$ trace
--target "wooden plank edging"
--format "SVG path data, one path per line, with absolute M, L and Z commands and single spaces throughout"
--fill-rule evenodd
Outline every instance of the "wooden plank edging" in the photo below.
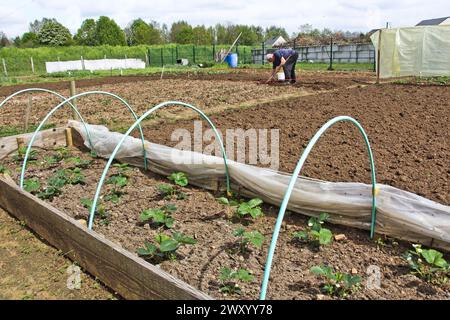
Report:
M 105 238 L 101 235 L 84 227 L 75 220 L 64 213 L 30 194 L 21 190 L 14 182 L 0 175 L 0 206 L 5 210 L 18 219 L 25 222 L 29 227 L 55 247 L 66 253 L 67 256 L 77 263 L 91 274 L 97 277 L 109 287 L 127 299 L 173 299 L 186 300 L 198 299 L 203 300 L 212 298 L 155 266 L 138 257 Z

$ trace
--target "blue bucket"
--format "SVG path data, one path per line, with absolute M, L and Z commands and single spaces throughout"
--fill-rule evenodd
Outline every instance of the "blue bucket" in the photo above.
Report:
M 238 55 L 236 53 L 232 53 L 228 55 L 225 60 L 231 68 L 236 68 L 238 65 Z

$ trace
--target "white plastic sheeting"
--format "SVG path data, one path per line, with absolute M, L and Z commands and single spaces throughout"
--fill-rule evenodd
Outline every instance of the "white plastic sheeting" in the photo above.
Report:
M 46 62 L 46 69 L 47 73 L 62 72 L 69 71 L 84 70 L 93 71 L 100 70 L 123 69 L 145 69 L 145 62 L 139 59 L 100 59 L 98 60 L 84 60 L 68 61 Z
M 412 193 L 386 185 L 378 184 L 377 207 L 377 220 L 376 231 L 400 239 L 419 242 L 432 246 L 450 250 L 450 207 L 432 201 Z M 329 182 L 301 177 L 297 181 L 288 206 L 288 210 L 312 216 L 325 212 L 330 213 L 330 222 L 370 230 L 371 208 L 371 185 L 361 183 Z M 187 173 L 191 184 L 215 190 L 218 185 L 210 182 L 225 179 L 225 170 L 223 158 L 174 149 L 166 146 L 145 142 L 145 146 L 149 163 L 148 169 L 159 174 L 168 175 L 176 170 Z M 291 175 L 284 173 L 231 161 L 228 161 L 229 171 L 234 187 L 239 187 L 245 196 L 258 196 L 266 202 L 276 205 L 280 205 Z M 108 158 L 124 135 L 113 132 L 102 126 L 88 126 L 94 148 L 99 156 Z M 142 167 L 142 141 L 129 136 L 116 156 L 118 160 Z M 79 122 L 70 120 L 69 124 L 84 137 L 86 147 L 89 147 L 84 130 Z M 198 157 L 203 158 L 202 162 L 198 162 Z M 191 162 L 195 154 L 195 163 Z
M 373 34 L 371 38 L 377 52 L 380 43 L 380 77 L 383 78 L 409 76 L 450 76 L 450 26 L 421 26 L 417 27 L 386 29 L 382 29 Z

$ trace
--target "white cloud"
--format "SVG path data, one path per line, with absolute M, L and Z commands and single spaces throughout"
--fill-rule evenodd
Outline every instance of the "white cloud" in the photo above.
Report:
M 96 18 L 101 15 L 106 15 L 114 19 L 124 28 L 132 19 L 140 17 L 148 21 L 153 20 L 169 24 L 175 21 L 183 19 L 192 24 L 200 24 L 211 25 L 218 22 L 223 23 L 229 22 L 267 26 L 274 25 L 284 26 L 291 33 L 297 31 L 299 26 L 306 23 L 311 23 L 314 27 L 358 31 L 364 31 L 383 26 L 386 22 L 390 22 L 392 26 L 412 26 L 422 19 L 433 18 L 450 15 L 450 1 L 446 0 L 425 1 L 421 0 L 367 0 L 363 1 L 351 0 L 249 0 L 245 1 L 237 0 L 217 1 L 195 0 L 185 1 L 173 0 L 157 1 L 135 0 L 78 0 L 69 2 L 58 0 L 0 0 L 0 29 L 6 32 L 10 36 L 15 36 L 28 30 L 28 22 L 45 17 L 54 17 L 64 24 L 74 33 L 85 18 Z

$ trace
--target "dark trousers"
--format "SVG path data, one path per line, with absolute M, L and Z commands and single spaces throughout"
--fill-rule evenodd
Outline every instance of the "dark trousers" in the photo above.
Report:
M 300 54 L 296 53 L 292 55 L 291 55 L 287 61 L 284 66 L 285 79 L 291 81 L 289 82 L 294 83 L 296 81 L 296 77 L 295 70 L 296 65 L 299 55 Z

